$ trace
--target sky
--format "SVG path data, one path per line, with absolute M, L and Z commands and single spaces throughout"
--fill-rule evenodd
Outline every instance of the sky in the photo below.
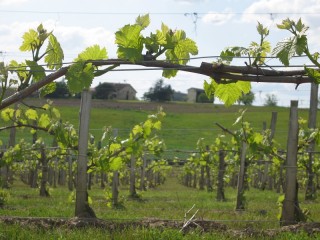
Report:
M 247 47 L 253 41 L 259 42 L 259 36 L 256 30 L 258 21 L 271 30 L 268 39 L 273 47 L 280 41 L 290 36 L 288 32 L 277 29 L 276 24 L 289 17 L 295 20 L 301 18 L 310 28 L 307 33 L 309 46 L 312 53 L 320 50 L 320 0 L 223 0 L 163 0 L 159 1 L 151 0 L 86 0 L 0 0 L 0 61 L 9 62 L 14 59 L 20 62 L 26 59 L 30 59 L 30 54 L 20 52 L 19 48 L 22 42 L 22 34 L 32 28 L 36 28 L 41 22 L 46 29 L 54 33 L 61 45 L 65 55 L 64 62 L 71 62 L 82 51 L 87 47 L 97 44 L 107 48 L 109 58 L 117 58 L 114 33 L 126 24 L 134 23 L 137 16 L 149 13 L 151 24 L 143 33 L 148 35 L 161 27 L 162 22 L 172 29 L 181 29 L 185 31 L 188 37 L 196 41 L 199 51 L 197 56 L 202 58 L 191 60 L 187 65 L 200 66 L 202 61 L 211 62 L 217 60 L 212 56 L 218 56 L 226 47 L 237 46 Z M 288 84 L 252 83 L 252 90 L 255 95 L 254 105 L 263 105 L 268 94 L 276 95 L 279 106 L 290 106 L 290 100 L 299 100 L 299 107 L 309 108 L 309 84 L 302 85 L 295 89 L 296 85 Z M 163 76 L 161 71 L 118 71 L 109 73 L 94 80 L 92 87 L 104 82 L 129 83 L 136 89 L 138 99 Z M 204 80 L 209 80 L 205 76 L 180 71 L 175 78 L 164 79 L 165 84 L 170 84 L 174 90 L 186 93 L 189 88 L 202 88 Z M 306 58 L 293 59 L 292 64 L 308 64 Z M 269 59 L 267 64 L 272 66 L 281 64 L 273 59 Z M 245 60 L 241 59 L 232 64 L 243 66 Z

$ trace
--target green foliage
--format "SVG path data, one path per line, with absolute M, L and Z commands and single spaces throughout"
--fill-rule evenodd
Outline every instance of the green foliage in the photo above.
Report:
M 314 79 L 314 80 L 316 84 L 320 84 L 320 74 L 319 70 L 311 68 L 305 67 L 305 70 L 307 74 L 310 78 Z
M 75 60 L 76 61 L 81 61 L 96 60 L 100 60 L 107 59 L 108 57 L 107 51 L 106 48 L 102 48 L 98 45 L 94 45 L 92 46 L 87 48 L 82 52 L 81 52 Z
M 99 45 L 94 45 L 94 46 L 86 48 L 83 52 L 79 54 L 77 58 L 75 59 L 75 63 L 71 65 L 67 72 L 65 76 L 68 81 L 67 84 L 69 89 L 71 93 L 78 93 L 84 90 L 88 90 L 90 87 L 95 76 L 96 70 L 92 63 L 86 62 L 89 60 L 96 60 L 103 59 L 107 58 L 107 52 L 105 48 L 101 49 Z
M 282 24 L 278 24 L 277 27 L 280 29 L 284 29 L 290 31 L 293 35 L 293 36 L 285 39 L 277 44 L 275 48 L 273 50 L 272 54 L 278 57 L 281 62 L 286 66 L 290 65 L 289 64 L 289 60 L 295 55 L 301 56 L 301 55 L 307 51 L 308 47 L 306 34 L 305 34 L 308 29 L 308 27 L 302 23 L 301 19 L 300 19 L 296 22 L 293 21 L 288 18 L 284 20 L 283 19 Z
M 62 64 L 64 57 L 63 51 L 59 43 L 56 38 L 53 34 L 50 34 L 49 38 L 49 42 L 46 51 L 47 55 L 45 57 L 45 62 L 46 62 L 49 69 L 53 69 L 57 70 L 62 67 Z
M 164 24 L 163 23 L 160 30 L 156 30 L 156 33 L 150 33 L 150 37 L 144 37 L 140 32 L 150 25 L 149 15 L 143 15 L 145 16 L 140 16 L 136 19 L 136 23 L 131 25 L 126 25 L 116 32 L 116 43 L 118 47 L 117 53 L 119 58 L 135 62 L 143 60 L 156 60 L 160 55 L 165 54 L 166 60 L 174 63 L 178 63 L 184 65 L 189 61 L 191 55 L 195 55 L 199 52 L 195 42 L 187 37 L 183 30 L 179 30 L 173 31 Z M 169 78 L 175 76 L 178 70 L 163 70 L 163 77 Z M 146 49 L 146 54 L 142 54 L 144 49 Z
M 267 94 L 266 97 L 265 101 L 264 106 L 267 106 L 272 107 L 277 106 L 278 100 L 276 96 L 277 95 L 271 94 Z
M 143 29 L 140 25 L 136 24 L 132 25 L 126 25 L 116 32 L 116 44 L 118 44 L 118 48 L 117 53 L 119 58 L 122 59 L 128 60 L 132 62 L 141 61 L 143 58 L 142 53 L 143 47 L 143 43 L 142 39 L 141 32 Z
M 224 102 L 226 106 L 230 106 L 234 104 L 242 95 L 243 93 L 245 94 L 249 93 L 251 89 L 251 85 L 250 82 L 236 81 L 238 82 L 233 83 L 223 84 L 219 84 L 213 79 L 211 79 L 211 82 L 204 81 L 204 89 L 208 97 L 209 96 L 213 96 L 213 95 L 218 98 L 223 102 Z
M 171 101 L 174 92 L 170 85 L 164 85 L 163 79 L 159 79 L 154 85 L 154 87 L 151 87 L 148 92 L 144 93 L 144 94 L 143 98 L 147 100 L 154 101 L 161 101 L 159 102 L 167 101 Z
M 65 81 L 60 81 L 55 83 L 55 90 L 50 93 L 45 95 L 46 98 L 68 98 L 72 95 L 71 94 Z
M 69 89 L 71 93 L 77 93 L 82 91 L 83 90 L 88 90 L 90 87 L 94 77 L 94 68 L 92 64 L 93 63 L 85 63 L 85 61 L 81 60 L 80 62 L 80 60 L 72 65 L 71 65 L 67 72 L 65 76 L 68 81 L 67 84 Z
M 255 98 L 255 96 L 253 92 L 251 91 L 250 91 L 246 94 L 242 94 L 242 95 L 238 100 L 239 104 L 241 103 L 246 106 L 251 106 Z
M 8 202 L 10 195 L 8 191 L 4 189 L 0 189 L 0 209 L 4 207 L 7 202 Z

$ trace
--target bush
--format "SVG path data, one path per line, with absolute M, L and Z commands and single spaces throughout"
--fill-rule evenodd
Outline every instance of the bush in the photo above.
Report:
M 9 192 L 5 191 L 7 190 L 1 189 L 0 190 L 0 208 L 3 208 L 4 206 L 7 202 L 10 196 Z

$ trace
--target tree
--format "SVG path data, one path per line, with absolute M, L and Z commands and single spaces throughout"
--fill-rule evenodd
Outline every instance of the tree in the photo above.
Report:
M 99 83 L 99 85 L 95 88 L 95 92 L 93 96 L 93 98 L 100 99 L 111 99 L 113 98 L 112 95 L 115 91 L 115 89 L 113 85 L 109 83 Z
M 267 106 L 272 107 L 277 106 L 278 100 L 276 96 L 277 95 L 271 94 L 267 94 L 266 97 L 265 101 L 264 106 Z
M 242 96 L 238 99 L 238 103 L 241 104 L 242 102 L 242 104 L 247 106 L 251 106 L 255 98 L 255 96 L 253 92 L 251 90 L 250 92 L 246 94 L 242 94 Z
M 167 101 L 171 101 L 174 91 L 171 87 L 170 85 L 164 85 L 164 83 L 163 79 L 159 79 L 155 84 L 154 87 L 149 88 L 149 91 L 145 93 L 144 94 L 143 98 L 147 100 L 154 101 L 161 101 L 159 102 Z
M 214 101 L 214 97 L 212 96 L 211 95 L 210 100 L 204 92 L 202 93 L 200 93 L 197 99 L 197 102 L 202 103 L 213 103 Z
M 56 82 L 56 87 L 54 91 L 46 95 L 45 97 L 50 98 L 69 98 L 71 94 L 65 81 L 59 81 L 61 82 Z

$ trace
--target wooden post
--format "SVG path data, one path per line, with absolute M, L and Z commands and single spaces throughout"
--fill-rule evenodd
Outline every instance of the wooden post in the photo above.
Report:
M 141 169 L 141 173 L 140 188 L 141 191 L 146 191 L 145 180 L 146 170 L 147 164 L 147 160 L 145 155 L 143 155 L 142 158 L 143 163 L 142 164 Z
M 116 169 L 114 172 L 113 170 L 112 185 L 112 206 L 114 207 L 118 207 L 118 201 L 119 189 L 118 191 L 119 183 L 119 173 Z M 118 134 L 118 129 L 114 129 L 113 134 L 115 138 Z
M 74 184 L 73 181 L 73 163 L 72 159 L 71 152 L 70 150 L 67 150 L 67 155 L 66 159 L 67 157 L 68 169 L 68 189 L 69 191 L 73 191 Z
M 313 153 L 315 149 L 315 141 L 313 141 L 309 143 L 308 149 L 308 153 L 309 157 L 306 170 L 308 179 L 307 182 L 305 197 L 306 200 L 311 200 L 316 198 L 316 189 L 314 181 L 314 176 L 313 167 L 314 155 Z M 317 119 L 318 95 L 318 90 L 319 86 L 315 83 L 311 83 L 310 104 L 309 111 L 308 128 L 310 129 L 314 129 L 317 127 L 316 124 Z
M 135 172 L 136 164 L 136 160 L 135 156 L 132 155 L 131 157 L 130 166 L 130 185 L 129 189 L 130 193 L 129 192 L 130 197 L 135 198 L 137 197 L 135 181 L 136 181 Z
M 91 102 L 92 94 L 88 90 L 84 90 L 81 95 L 80 117 L 79 136 L 78 152 L 77 173 L 76 196 L 75 216 L 85 218 L 96 217 L 93 211 L 90 207 L 88 203 L 87 182 L 87 155 L 88 145 L 89 125 Z
M 240 168 L 238 178 L 237 195 L 236 206 L 236 210 L 243 210 L 245 209 L 245 205 L 243 197 L 244 195 L 245 185 L 244 187 L 245 182 L 246 164 L 246 157 L 247 145 L 243 140 L 242 143 L 240 158 Z
M 218 176 L 217 191 L 217 195 L 216 199 L 219 201 L 225 201 L 224 186 L 224 178 L 226 166 L 225 159 L 225 153 L 223 150 L 219 150 L 219 159 Z
M 40 158 L 41 166 L 41 172 L 42 172 L 40 188 L 40 196 L 45 197 L 49 197 L 49 193 L 47 189 L 48 175 L 48 161 L 46 156 L 45 151 L 44 145 L 41 145 L 40 154 L 41 152 L 41 160 Z
M 286 177 L 285 198 L 283 202 L 282 213 L 280 224 L 282 226 L 295 224 L 299 219 L 297 219 L 297 211 L 299 207 L 298 205 L 297 192 L 297 163 L 298 141 L 298 128 L 299 130 L 298 121 L 298 101 L 291 101 L 290 114 L 289 125 L 289 129 L 287 143 L 286 170 Z
M 205 171 L 205 167 L 201 165 L 200 172 L 199 184 L 199 188 L 200 190 L 204 190 L 205 178 L 205 174 L 204 176 Z

